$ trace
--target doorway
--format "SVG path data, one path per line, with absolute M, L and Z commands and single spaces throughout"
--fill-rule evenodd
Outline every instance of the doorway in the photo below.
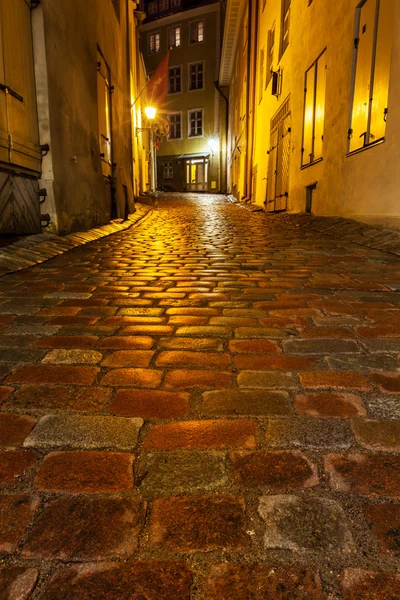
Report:
M 186 191 L 208 191 L 208 158 L 200 158 L 198 159 L 189 159 L 185 161 L 186 177 Z
M 286 211 L 289 191 L 290 141 L 291 135 L 290 118 L 290 101 L 289 97 L 271 120 L 271 130 L 267 184 L 266 211 L 271 212 Z

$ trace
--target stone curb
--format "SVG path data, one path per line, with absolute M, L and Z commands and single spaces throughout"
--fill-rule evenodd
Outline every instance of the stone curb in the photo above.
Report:
M 0 250 L 0 277 L 41 263 L 70 250 L 71 249 L 127 229 L 138 224 L 148 215 L 152 212 L 152 208 L 141 204 L 136 204 L 136 212 L 129 215 L 128 220 L 124 221 L 121 219 L 115 220 L 103 226 L 97 227 L 87 231 L 71 233 L 65 236 L 61 236 L 45 233 L 28 236 Z

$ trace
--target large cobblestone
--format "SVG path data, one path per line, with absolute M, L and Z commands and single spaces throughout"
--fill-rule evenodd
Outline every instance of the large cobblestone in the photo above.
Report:
M 347 222 L 286 215 L 278 217 L 249 212 L 217 195 L 160 197 L 159 207 L 133 228 L 110 225 L 109 229 L 71 237 L 40 248 L 28 241 L 15 255 L 15 273 L 0 276 L 0 559 L 6 558 L 0 573 L 0 596 L 39 600 L 71 599 L 222 600 L 300 599 L 309 600 L 398 600 L 400 361 L 400 262 L 392 247 L 362 227 L 356 235 Z M 12 246 L 6 247 L 5 270 L 12 270 Z M 40 236 L 38 245 L 50 243 L 48 237 Z

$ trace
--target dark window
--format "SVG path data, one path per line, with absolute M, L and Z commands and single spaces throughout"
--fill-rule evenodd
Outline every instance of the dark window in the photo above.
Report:
M 173 67 L 169 69 L 168 86 L 168 93 L 172 94 L 181 92 L 181 67 Z
M 204 85 L 204 66 L 202 62 L 200 63 L 195 63 L 190 65 L 189 89 L 194 90 L 203 89 Z
M 282 0 L 282 28 L 281 45 L 281 49 L 280 56 L 282 56 L 289 44 L 290 17 L 291 0 Z
M 202 110 L 195 110 L 189 112 L 189 137 L 195 137 L 203 135 L 203 114 Z
M 170 139 L 181 139 L 182 135 L 181 134 L 181 115 L 180 113 L 176 113 L 175 114 L 171 114 L 168 118 L 170 123 L 169 138 Z
M 173 177 L 173 165 L 172 161 L 166 161 L 164 162 L 163 163 L 163 179 L 172 179 Z
M 272 28 L 268 33 L 267 49 L 266 66 L 266 76 L 265 87 L 267 87 L 271 79 L 272 75 L 274 57 L 275 45 L 275 23 Z

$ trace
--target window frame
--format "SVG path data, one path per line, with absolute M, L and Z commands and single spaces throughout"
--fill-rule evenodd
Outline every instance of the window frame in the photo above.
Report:
M 290 27 L 291 5 L 291 0 L 282 0 L 281 7 L 281 29 L 280 50 L 280 54 L 279 59 L 281 59 L 290 43 Z
M 147 45 L 148 55 L 158 54 L 160 52 L 161 48 L 161 36 L 160 31 L 155 31 L 157 32 L 149 32 L 148 35 L 148 43 Z M 153 36 L 155 41 L 156 37 L 157 35 L 158 37 L 158 51 L 156 48 L 156 42 L 154 42 L 154 49 L 152 52 L 151 47 L 151 39 Z
M 325 56 L 327 48 L 325 47 L 305 72 L 304 79 L 304 95 L 303 108 L 302 131 L 301 164 L 301 170 L 322 161 L 323 159 L 323 150 L 324 132 L 321 137 L 322 143 L 322 149 L 321 156 L 314 158 L 315 154 L 316 111 L 318 84 L 318 77 L 320 70 L 320 61 Z M 309 162 L 304 162 L 305 138 L 305 125 L 307 102 L 307 80 L 308 74 L 314 68 L 314 75 L 312 83 L 313 103 L 312 125 L 311 134 L 311 158 Z M 325 126 L 326 90 L 326 74 L 325 72 L 324 91 L 324 117 L 323 122 Z M 326 72 L 326 65 L 324 69 Z
M 182 38 L 181 37 L 181 26 L 180 24 L 178 25 L 174 25 L 168 28 L 167 33 L 168 44 L 168 48 L 179 48 L 181 45 Z M 177 45 L 177 36 L 176 34 L 178 30 L 179 32 L 179 42 Z M 171 33 L 173 33 L 174 42 L 172 45 L 171 42 Z
M 203 60 L 201 61 L 197 61 L 189 63 L 188 64 L 188 91 L 190 92 L 203 91 L 205 90 L 205 61 Z M 197 65 L 202 65 L 202 87 L 198 87 L 192 88 L 191 85 L 192 81 L 192 77 L 191 68 Z
M 159 12 L 164 12 L 168 11 L 170 7 L 169 2 L 169 0 L 159 0 L 158 4 L 159 10 Z M 166 8 L 162 8 L 162 7 L 165 3 Z
M 270 82 L 272 78 L 273 66 L 275 53 L 276 39 L 276 22 L 274 22 L 267 34 L 267 46 L 265 60 L 266 65 L 265 82 L 265 89 L 267 89 Z
M 172 180 L 173 178 L 173 163 L 172 159 L 167 161 L 163 161 L 162 165 L 163 169 L 163 174 L 162 179 L 165 180 Z
M 167 137 L 167 141 L 171 141 L 171 142 L 184 139 L 183 138 L 183 126 L 182 111 L 178 111 L 171 113 L 168 115 L 168 119 L 173 116 L 179 116 L 180 122 L 180 134 L 179 138 L 178 136 L 171 137 L 171 121 L 170 124 L 170 131 Z
M 114 9 L 118 22 L 120 22 L 120 18 L 121 10 L 120 0 L 112 0 L 112 2 Z
M 204 43 L 205 39 L 205 19 L 198 19 L 191 21 L 189 24 L 189 45 L 200 44 Z M 202 40 L 196 39 L 197 40 L 192 41 L 192 27 L 199 24 L 200 23 L 204 24 L 203 25 L 203 38 Z M 197 37 L 198 39 L 198 27 L 197 29 Z
M 167 90 L 167 94 L 172 96 L 178 94 L 182 93 L 183 88 L 182 69 L 182 65 L 173 65 L 168 68 L 168 73 Z M 171 91 L 170 86 L 170 72 L 173 70 L 179 70 L 180 83 L 180 87 L 179 91 Z
M 195 139 L 204 138 L 204 109 L 202 108 L 196 108 L 188 110 L 188 139 Z M 201 135 L 191 135 L 191 115 L 200 112 L 201 114 Z

